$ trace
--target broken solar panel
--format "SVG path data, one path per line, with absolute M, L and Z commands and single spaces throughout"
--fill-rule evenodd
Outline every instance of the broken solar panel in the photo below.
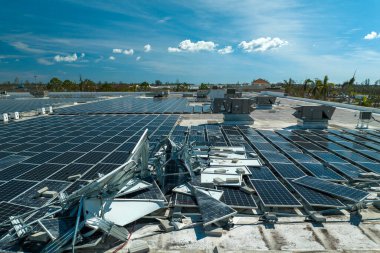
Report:
M 0 223 L 2 223 L 8 221 L 10 216 L 18 216 L 32 211 L 35 209 L 28 207 L 11 203 L 4 202 L 0 202 Z
M 217 189 L 223 191 L 223 194 L 220 200 L 221 201 L 226 204 L 232 207 L 233 208 L 248 208 L 252 209 L 257 208 L 257 205 L 252 195 L 249 194 L 242 191 L 238 188 L 230 187 L 226 187 L 218 186 Z
M 197 202 L 195 197 L 190 195 L 178 193 L 175 193 L 174 198 L 174 206 L 183 207 L 197 207 Z
M 82 177 L 83 180 L 93 180 L 98 179 L 101 175 L 105 175 L 109 173 L 119 167 L 121 165 L 113 164 L 107 164 L 99 163 L 87 171 Z
M 251 180 L 251 182 L 259 197 L 262 203 L 266 207 L 302 207 L 301 203 L 297 200 L 283 184 L 280 181 Z
M 336 197 L 356 202 L 362 201 L 364 199 L 370 194 L 367 192 L 350 187 L 327 181 L 310 176 L 306 176 L 292 181 L 296 183 L 307 187 L 312 189 L 326 193 Z
M 52 240 L 54 240 L 60 237 L 66 233 L 68 231 L 74 227 L 76 221 L 76 217 L 65 217 L 63 218 L 42 219 L 38 221 L 39 225 L 44 229 Z
M 41 188 L 47 187 L 49 192 L 50 191 L 59 193 L 64 190 L 69 184 L 68 182 L 55 181 L 49 180 L 44 180 L 20 195 L 11 201 L 13 203 L 33 207 L 40 207 L 44 205 L 53 199 L 58 196 L 48 197 L 36 196 L 38 190 L 43 189 Z
M 232 208 L 222 202 L 218 200 L 198 189 L 194 187 L 194 192 L 202 218 L 204 226 L 206 226 L 216 222 L 222 220 L 226 219 L 236 214 L 237 212 Z
M 325 194 L 319 192 L 298 184 L 294 183 L 295 182 L 287 181 L 290 185 L 300 196 L 307 204 L 311 206 L 324 207 L 345 207 L 345 205 L 338 200 Z
M 152 182 L 152 186 L 145 188 L 135 192 L 126 194 L 118 197 L 119 198 L 127 199 L 140 200 L 161 200 L 166 202 L 166 198 L 165 197 L 157 185 L 153 180 Z

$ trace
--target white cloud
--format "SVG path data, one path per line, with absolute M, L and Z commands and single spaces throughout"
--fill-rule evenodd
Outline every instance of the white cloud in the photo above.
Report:
M 114 56 L 111 56 L 110 55 L 109 60 L 113 60 L 112 61 L 116 59 Z
M 113 49 L 112 52 L 115 53 L 122 53 L 123 50 L 121 49 Z
M 38 63 L 44 65 L 49 66 L 54 64 L 54 63 L 47 59 L 43 58 L 38 58 L 37 61 Z
M 136 56 L 136 61 L 138 61 L 142 58 L 139 56 L 137 58 Z
M 189 52 L 210 51 L 213 51 L 218 45 L 215 43 L 211 41 L 205 41 L 191 42 L 191 40 L 185 40 L 181 42 L 180 41 L 178 48 L 169 47 L 168 50 L 170 52 L 182 52 L 180 51 Z
M 45 51 L 40 49 L 30 48 L 30 46 L 22 42 L 14 42 L 10 43 L 10 45 L 21 51 L 25 51 L 26 52 L 39 54 L 40 53 L 44 53 Z
M 123 51 L 124 54 L 129 55 L 133 55 L 134 54 L 134 50 L 132 49 L 127 49 Z
M 76 53 L 73 53 L 75 54 L 65 56 L 57 55 L 53 58 L 57 62 L 74 62 L 78 60 L 78 57 Z
M 148 44 L 144 46 L 144 52 L 150 52 L 152 48 L 150 44 Z
M 158 20 L 158 23 L 165 23 L 171 19 L 171 17 L 165 17 L 162 19 Z
M 168 50 L 169 53 L 177 52 L 181 52 L 182 51 L 178 48 L 169 47 Z
M 85 53 L 81 53 L 81 56 L 79 57 L 84 58 L 85 57 Z
M 366 40 L 370 40 L 380 38 L 380 34 L 374 31 L 370 32 L 372 33 L 367 34 L 364 38 Z
M 242 41 L 239 45 L 240 48 L 247 52 L 262 52 L 273 49 L 282 47 L 283 46 L 288 44 L 288 42 L 277 37 L 273 38 L 269 37 L 262 37 L 257 39 L 246 42 L 247 41 Z
M 229 54 L 234 52 L 234 49 L 233 51 L 232 46 L 226 46 L 225 48 L 221 49 L 218 50 L 218 53 L 221 54 Z

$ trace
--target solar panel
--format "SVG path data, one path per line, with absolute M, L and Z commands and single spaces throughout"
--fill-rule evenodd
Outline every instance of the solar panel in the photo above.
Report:
M 380 163 L 358 163 L 366 169 L 373 172 L 378 173 L 380 174 Z
M 270 181 L 250 180 L 257 193 L 262 203 L 266 207 L 301 207 L 301 204 L 280 181 Z
M 337 173 L 321 164 L 305 163 L 301 163 L 300 165 L 310 173 L 316 177 L 323 179 L 335 181 L 346 181 L 346 179 L 338 174 Z
M 0 185 L 0 201 L 8 201 L 16 197 L 30 188 L 36 184 L 36 182 L 26 181 L 16 180 L 12 180 Z
M 129 199 L 133 199 L 152 200 L 161 200 L 166 201 L 166 199 L 165 197 L 157 185 L 153 180 L 152 182 L 152 186 L 140 190 L 135 192 L 124 195 L 118 198 Z
M 347 163 L 347 161 L 329 152 L 317 152 L 315 151 L 311 153 L 316 156 L 322 160 L 328 163 Z
M 242 191 L 238 188 L 226 187 L 218 186 L 217 189 L 219 190 L 223 190 L 223 194 L 220 200 L 224 203 L 232 207 L 233 208 L 248 208 L 252 209 L 257 208 L 257 205 L 252 195 L 249 194 Z
M 86 153 L 82 153 L 71 151 L 62 154 L 49 161 L 49 163 L 66 164 L 73 162 L 85 154 Z
M 42 219 L 38 222 L 44 230 L 47 231 L 49 236 L 54 240 L 65 234 L 68 231 L 74 227 L 76 221 L 76 217 L 66 217 L 62 218 Z
M 259 179 L 266 180 L 277 180 L 277 179 L 273 173 L 271 172 L 269 168 L 264 166 L 260 167 L 256 167 L 248 166 L 248 168 L 251 173 L 252 174 L 248 177 L 252 180 L 261 180 Z
M 98 179 L 100 174 L 103 175 L 105 175 L 116 169 L 120 165 L 112 164 L 103 164 L 101 163 L 96 165 L 86 172 L 82 177 L 83 180 L 91 180 Z
M 193 196 L 179 193 L 175 193 L 174 198 L 174 206 L 183 207 L 197 207 L 197 205 L 196 198 Z
M 18 179 L 31 180 L 35 181 L 39 181 L 43 180 L 48 177 L 62 169 L 65 165 L 59 164 L 52 164 L 46 163 L 48 164 L 43 164 L 37 167 L 32 169 L 18 177 L 16 178 Z
M 39 190 L 45 187 L 48 187 L 48 191 L 54 191 L 58 193 L 64 190 L 71 183 L 65 182 L 48 180 L 44 180 L 23 193 L 11 201 L 12 203 L 21 204 L 26 206 L 35 207 L 40 207 L 44 205 L 53 199 L 58 196 L 56 196 L 51 198 L 43 197 L 35 197 L 38 190 Z
M 296 144 L 300 146 L 306 150 L 311 151 L 324 151 L 324 149 L 310 142 L 295 142 Z
M 222 202 L 203 192 L 195 188 L 195 195 L 202 218 L 204 225 L 205 226 L 209 225 L 218 221 L 221 220 L 228 218 L 237 213 L 236 211 L 227 205 Z
M 19 163 L 0 171 L 0 180 L 7 181 L 12 179 L 29 171 L 34 168 L 38 166 L 39 165 L 31 164 L 25 164 Z
M 287 156 L 288 155 L 295 160 L 300 163 L 319 163 L 318 161 L 311 156 L 307 154 L 303 153 L 295 152 L 286 152 Z
M 24 161 L 24 163 L 28 163 L 41 164 L 47 162 L 60 155 L 62 153 L 54 152 L 50 152 L 46 151 L 32 157 Z
M 282 154 L 278 152 L 271 152 L 265 151 L 261 151 L 258 153 L 262 154 L 265 159 L 270 163 L 291 163 L 291 161 L 286 157 Z
M 115 151 L 117 152 L 113 152 L 105 158 L 102 162 L 105 163 L 120 164 L 120 165 L 125 163 L 127 161 L 130 154 L 129 152 L 121 152 Z
M 290 181 L 287 181 L 290 185 L 300 196 L 307 204 L 311 206 L 324 207 L 344 207 L 345 205 L 338 200 L 327 195 L 314 190 L 308 188 Z
M 291 163 L 271 163 L 272 166 L 276 171 L 279 174 L 284 178 L 298 178 L 306 175 L 302 170 L 298 168 L 295 164 Z
M 306 176 L 292 181 L 296 183 L 318 191 L 326 193 L 336 197 L 356 202 L 362 201 L 364 199 L 370 194 L 367 192 L 350 187 L 327 181 L 313 177 Z
M 360 173 L 364 173 L 365 171 L 362 169 L 352 164 L 348 163 L 330 163 L 329 165 L 336 170 L 348 177 L 352 179 L 360 179 Z
M 0 223 L 2 223 L 6 221 L 9 221 L 9 217 L 12 216 L 17 216 L 35 210 L 32 208 L 20 205 L 10 203 L 6 202 L 0 202 Z
M 56 173 L 49 177 L 49 179 L 55 180 L 68 181 L 68 177 L 79 174 L 82 175 L 86 173 L 92 166 L 93 165 L 82 164 L 78 164 L 74 163 L 66 166 L 60 170 Z
M 91 151 L 80 157 L 77 161 L 76 159 L 76 163 L 94 164 L 96 164 L 102 160 L 102 159 L 108 155 L 108 153 L 104 152 Z

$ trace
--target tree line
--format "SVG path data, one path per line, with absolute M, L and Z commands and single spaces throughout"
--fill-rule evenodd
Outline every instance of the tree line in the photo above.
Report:
M 283 86 L 287 95 L 322 100 L 339 102 L 371 107 L 380 107 L 380 82 L 376 82 L 371 86 L 368 79 L 361 84 L 357 84 L 354 76 L 341 84 L 335 84 L 329 81 L 329 78 L 326 74 L 323 78 L 309 79 L 305 79 L 303 83 L 297 83 L 291 78 L 283 81 Z

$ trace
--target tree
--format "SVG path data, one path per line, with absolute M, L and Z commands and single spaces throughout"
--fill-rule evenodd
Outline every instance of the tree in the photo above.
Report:
M 205 90 L 209 89 L 208 85 L 207 84 L 201 83 L 200 87 L 198 88 L 201 90 Z
M 86 79 L 82 81 L 81 81 L 79 85 L 80 86 L 80 90 L 83 91 L 96 91 L 96 85 L 92 80 Z
M 49 82 L 47 85 L 47 89 L 53 91 L 61 91 L 62 89 L 62 81 L 56 77 L 53 77 Z
M 291 93 L 292 89 L 292 87 L 295 83 L 295 81 L 291 78 L 288 79 L 290 80 L 284 80 L 284 85 L 286 94 L 287 93 Z
M 63 90 L 68 91 L 76 91 L 78 90 L 78 86 L 73 82 L 70 80 L 64 80 L 62 84 L 62 86 Z
M 162 84 L 163 83 L 159 80 L 155 80 L 155 86 L 161 86 Z
M 311 80 L 311 79 L 307 79 L 304 81 L 303 88 L 303 95 L 305 98 L 305 95 L 309 87 L 309 85 L 313 85 L 315 84 L 314 81 Z
M 139 85 L 139 89 L 143 91 L 148 91 L 150 88 L 149 83 L 145 81 Z

